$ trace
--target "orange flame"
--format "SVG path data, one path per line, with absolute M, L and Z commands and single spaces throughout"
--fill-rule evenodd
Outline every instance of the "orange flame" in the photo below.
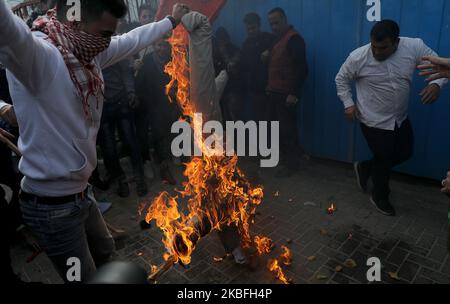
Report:
M 286 284 L 290 284 L 291 280 L 287 278 L 281 266 L 282 265 L 289 266 L 292 262 L 292 258 L 290 250 L 285 246 L 282 246 L 282 250 L 283 250 L 282 254 L 277 258 L 279 259 L 270 259 L 268 263 L 268 269 L 272 272 L 274 272 L 276 276 L 282 283 Z
M 279 261 L 276 259 L 270 259 L 268 265 L 268 267 L 270 271 L 275 273 L 277 278 L 283 283 L 285 284 L 289 284 L 289 280 L 288 280 L 279 264 Z
M 273 243 L 271 239 L 267 237 L 263 236 L 255 236 L 254 241 L 257 251 L 258 255 L 262 255 L 267 254 L 271 252 L 273 248 Z
M 237 166 L 238 157 L 210 156 L 201 139 L 196 138 L 195 144 L 202 150 L 203 156 L 194 158 L 187 164 L 184 174 L 187 178 L 180 196 L 188 200 L 187 215 L 179 211 L 178 197 L 172 197 L 166 192 L 161 193 L 152 203 L 148 210 L 146 221 L 156 220 L 156 224 L 163 232 L 164 236 L 163 241 L 168 255 L 173 256 L 184 264 L 190 264 L 192 253 L 198 240 L 211 230 L 219 230 L 225 226 L 236 226 L 242 238 L 243 247 L 251 247 L 252 241 L 249 230 L 252 218 L 263 197 L 263 188 L 251 185 Z M 191 102 L 189 94 L 190 87 L 189 68 L 187 57 L 188 51 L 188 33 L 180 26 L 174 32 L 169 41 L 172 46 L 172 61 L 167 65 L 165 71 L 172 79 L 165 89 L 168 96 L 176 87 L 176 99 L 185 117 L 189 117 L 193 128 L 195 108 Z
M 241 237 L 241 245 L 245 248 L 255 245 L 258 255 L 268 254 L 273 248 L 272 240 L 263 236 L 250 237 L 250 227 L 257 208 L 262 203 L 263 195 L 263 187 L 251 185 L 243 173 L 238 167 L 238 156 L 231 157 L 221 156 L 211 156 L 208 149 L 199 137 L 194 136 L 194 143 L 203 151 L 203 156 L 193 158 L 186 166 L 184 175 L 187 179 L 179 193 L 180 197 L 172 197 L 168 192 L 163 192 L 153 200 L 146 215 L 146 222 L 154 220 L 164 236 L 162 241 L 167 251 L 164 255 L 165 262 L 171 258 L 186 265 L 191 262 L 191 256 L 198 241 L 205 235 L 213 230 L 219 230 L 225 226 L 233 226 L 237 227 Z M 172 61 L 166 66 L 165 71 L 172 78 L 166 89 L 166 93 L 173 103 L 175 98 L 185 118 L 190 122 L 193 129 L 202 129 L 203 126 L 192 125 L 197 122 L 194 118 L 195 108 L 190 99 L 190 85 L 188 57 L 188 33 L 181 27 L 177 27 L 169 41 L 172 46 Z M 284 283 L 288 282 L 277 260 L 271 260 L 268 266 L 271 271 L 275 271 L 279 279 Z M 284 252 L 279 259 L 283 265 L 290 265 L 290 253 L 288 249 L 283 247 Z M 187 200 L 187 212 L 181 212 L 179 208 L 179 198 Z M 217 263 L 224 258 L 213 258 Z M 152 266 L 152 274 L 158 269 Z M 171 93 L 176 89 L 176 94 Z M 173 94 L 177 97 L 172 99 Z
M 151 269 L 150 272 L 151 274 L 155 273 L 158 269 L 158 266 L 154 265 L 151 265 Z
M 280 259 L 282 263 L 286 266 L 288 266 L 292 264 L 292 255 L 290 249 L 283 245 L 282 248 L 283 252 L 280 256 Z
M 336 212 L 336 208 L 333 202 L 329 208 L 327 208 L 328 215 L 329 214 L 334 214 L 335 210 Z

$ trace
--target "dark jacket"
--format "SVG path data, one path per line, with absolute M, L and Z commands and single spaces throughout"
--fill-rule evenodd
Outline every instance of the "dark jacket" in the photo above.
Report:
M 148 113 L 153 131 L 162 136 L 170 132 L 171 126 L 180 116 L 175 99 L 174 99 L 172 104 L 166 94 L 166 85 L 170 82 L 170 78 L 164 71 L 164 67 L 169 62 L 158 57 L 156 53 L 152 53 L 145 56 L 143 60 L 143 64 L 136 78 L 136 93 L 140 101 L 148 105 Z
M 261 32 L 256 38 L 249 38 L 244 42 L 241 53 L 241 68 L 244 85 L 247 91 L 254 93 L 264 94 L 267 86 L 268 76 L 268 67 L 262 62 L 261 57 L 262 53 L 271 49 L 275 40 L 275 36 L 269 33 Z
M 303 86 L 308 74 L 308 68 L 306 58 L 306 47 L 303 37 L 291 26 L 282 37 L 280 37 L 273 47 L 271 51 L 269 66 L 269 72 L 268 91 L 288 95 L 292 95 L 300 97 Z

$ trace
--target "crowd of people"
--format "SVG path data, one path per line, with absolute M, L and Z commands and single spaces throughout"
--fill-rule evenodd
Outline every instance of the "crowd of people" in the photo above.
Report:
M 17 280 L 10 266 L 9 251 L 10 235 L 22 223 L 30 229 L 62 278 L 66 281 L 67 257 L 79 257 L 82 262 L 82 278 L 89 278 L 99 266 L 109 261 L 114 248 L 114 241 L 97 207 L 91 184 L 104 190 L 113 185 L 119 197 L 128 197 L 130 193 L 129 179 L 121 165 L 123 155 L 129 155 L 137 194 L 141 197 L 147 196 L 148 188 L 144 167 L 146 161 L 158 165 L 160 178 L 173 186 L 177 183 L 171 171 L 171 125 L 181 117 L 180 109 L 168 99 L 165 90 L 170 78 L 163 70 L 171 58 L 171 46 L 167 39 L 189 9 L 183 5 L 176 5 L 172 15 L 153 23 L 156 11 L 150 6 L 144 5 L 138 9 L 139 24 L 122 22 L 127 10 L 123 0 L 82 1 L 82 21 L 77 23 L 67 20 L 66 0 L 44 1 L 27 26 L 11 13 L 4 0 L 0 1 L 0 138 L 1 186 L 0 193 L 2 224 L 9 239 L 2 253 L 6 257 L 1 261 L 9 266 L 9 281 Z M 371 43 L 352 52 L 336 77 L 338 95 L 343 102 L 347 119 L 360 121 L 363 133 L 373 154 L 373 159 L 354 164 L 358 184 L 363 191 L 369 191 L 369 179 L 374 185 L 370 200 L 381 213 L 395 216 L 395 210 L 389 200 L 389 180 L 392 168 L 408 160 L 413 155 L 413 137 L 411 123 L 408 118 L 408 103 L 412 78 L 418 65 L 429 78 L 430 83 L 421 93 L 423 103 L 430 104 L 437 100 L 450 75 L 450 60 L 440 58 L 420 39 L 400 37 L 400 29 L 394 21 L 387 20 L 376 23 L 371 32 Z M 224 121 L 279 121 L 281 162 L 277 172 L 278 178 L 288 178 L 300 169 L 299 157 L 302 152 L 299 141 L 297 113 L 308 71 L 305 39 L 290 23 L 283 8 L 275 8 L 266 14 L 272 33 L 261 31 L 262 18 L 256 13 L 248 13 L 242 21 L 248 36 L 241 48 L 235 45 L 226 29 L 221 27 L 215 31 L 213 43 L 213 58 L 216 74 L 226 70 L 229 79 L 221 98 L 220 105 Z M 99 146 L 106 171 L 101 177 L 97 168 L 97 146 Z M 444 193 L 450 194 L 450 173 L 442 183 Z M 7 142 L 18 143 L 20 155 L 12 153 Z M 356 82 L 357 99 L 352 96 L 352 81 Z M 421 65 L 425 60 L 431 64 Z

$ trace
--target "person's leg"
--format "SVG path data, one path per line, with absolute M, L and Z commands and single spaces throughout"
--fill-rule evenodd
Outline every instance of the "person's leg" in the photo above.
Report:
M 367 160 L 354 163 L 354 168 L 356 176 L 358 187 L 359 187 L 361 191 L 366 192 L 368 191 L 368 183 L 371 176 L 371 172 L 373 164 L 373 159 L 369 159 L 371 160 Z
M 395 156 L 393 166 L 397 166 L 405 162 L 410 159 L 413 155 L 414 147 L 414 139 L 413 130 L 409 119 L 405 120 L 402 125 L 397 131 L 396 129 L 395 136 Z
M 8 206 L 9 202 L 5 198 L 6 193 L 4 190 L 3 185 L 0 185 L 0 211 L 1 231 L 5 237 L 1 238 L 4 240 L 1 244 L 0 256 L 2 269 L 2 277 L 5 283 L 11 284 L 19 281 L 13 270 L 11 265 L 10 248 L 12 237 L 12 232 L 10 228 L 9 221 L 9 208 Z
M 101 139 L 99 143 L 103 154 L 104 164 L 109 176 L 109 179 L 112 181 L 116 180 L 118 185 L 117 192 L 120 197 L 129 197 L 129 188 L 126 182 L 126 177 L 120 164 L 120 158 L 117 151 L 116 136 L 116 121 L 112 119 L 103 119 L 101 124 L 100 131 L 100 137 Z
M 299 136 L 297 121 L 298 121 L 297 117 L 298 107 L 297 105 L 291 106 L 287 106 L 284 98 L 284 106 L 280 108 L 281 114 L 281 119 L 283 127 L 280 128 L 281 138 L 284 142 L 283 141 L 283 146 L 285 150 L 286 156 L 287 166 L 295 170 L 299 169 L 299 156 L 300 151 Z
M 160 172 L 160 176 L 163 181 L 168 183 L 171 185 L 176 185 L 177 182 L 172 173 L 170 169 L 171 158 L 170 145 L 170 136 L 164 136 L 159 138 L 156 144 L 156 150 L 158 157 L 161 161 L 159 165 Z
M 151 160 L 150 157 L 150 150 L 149 127 L 150 123 L 148 114 L 149 110 L 148 107 L 145 103 L 140 105 L 138 109 L 134 113 L 134 120 L 136 133 L 136 137 L 139 144 L 139 148 L 141 152 L 141 157 L 144 163 Z
M 97 268 L 107 263 L 110 262 L 112 254 L 114 250 L 115 246 L 113 238 L 110 232 L 107 227 L 103 217 L 100 211 L 97 206 L 96 201 L 91 188 L 90 188 L 85 202 L 89 205 L 88 210 L 88 216 L 85 222 L 85 227 L 90 251 Z
M 396 214 L 389 202 L 389 193 L 390 195 L 389 183 L 392 165 L 395 155 L 395 140 L 394 131 L 390 131 L 367 127 L 363 124 L 361 124 L 361 128 L 374 157 L 371 163 L 372 165 L 370 171 L 374 186 L 372 193 L 372 198 L 381 212 L 390 215 Z
M 251 102 L 252 106 L 251 108 L 252 118 L 253 116 L 256 122 L 263 121 L 270 121 L 269 117 L 267 116 L 268 112 L 268 98 L 266 94 L 260 93 L 252 93 Z
M 120 123 L 121 128 L 123 136 L 124 143 L 130 147 L 130 156 L 131 162 L 133 169 L 133 173 L 136 178 L 144 178 L 144 169 L 142 157 L 137 140 L 135 131 L 133 121 L 129 119 L 122 119 Z
M 116 123 L 111 121 L 106 121 L 101 123 L 100 132 L 101 134 L 100 147 L 102 151 L 105 167 L 107 171 L 110 178 L 115 179 L 125 175 L 121 167 L 120 163 L 120 159 L 117 151 L 116 136 Z
M 150 112 L 151 129 L 155 140 L 155 157 L 159 166 L 160 179 L 174 186 L 177 183 L 170 169 L 170 163 L 172 158 L 171 147 L 171 141 L 173 137 L 170 131 L 173 123 L 177 121 L 179 117 L 177 110 L 174 105 L 169 102 L 165 96 L 164 98 L 156 101 L 154 111 Z
M 270 102 L 271 106 L 269 107 L 272 112 L 272 121 L 278 121 L 280 129 L 279 132 L 280 164 L 279 169 L 276 174 L 276 177 L 285 178 L 292 176 L 297 171 L 299 166 L 298 143 L 298 129 L 296 125 L 297 118 L 296 107 L 288 107 L 286 104 L 286 100 L 287 96 L 282 94 L 271 94 Z
M 271 94 L 267 95 L 267 102 L 264 115 L 269 122 L 275 122 L 275 121 L 279 122 L 279 119 L 277 111 L 276 100 L 274 94 Z M 268 131 L 268 143 L 271 143 L 272 134 L 271 132 L 271 128 L 269 128 Z M 280 148 L 280 157 L 282 152 Z M 274 136 L 280 136 L 275 134 L 274 134 Z M 282 160 L 282 157 L 279 159 Z
M 219 232 L 218 230 L 218 235 L 221 242 L 227 254 L 231 254 L 234 256 L 235 262 L 239 264 L 243 264 L 247 262 L 246 257 L 241 247 L 241 238 L 238 230 L 236 226 L 223 226 Z
M 68 272 L 74 266 L 68 262 L 70 258 L 74 258 L 78 259 L 80 267 L 79 271 L 81 283 L 87 280 L 97 270 L 89 249 L 85 226 L 85 222 L 89 215 L 89 211 L 90 205 L 84 201 L 80 201 L 57 205 L 46 205 L 31 201 L 21 199 L 20 203 L 25 224 L 29 227 L 33 234 L 37 239 L 40 247 L 44 250 L 52 262 L 57 272 L 66 283 L 80 283 L 77 281 L 69 281 Z M 77 274 L 76 270 L 73 274 Z
M 135 126 L 132 115 L 131 108 L 127 105 L 122 107 L 121 112 L 120 122 L 119 122 L 122 135 L 124 143 L 129 147 L 130 151 L 130 155 L 131 163 L 133 168 L 133 172 L 137 186 L 137 192 L 139 196 L 145 196 L 148 192 L 147 186 L 145 180 L 144 168 L 144 164 L 139 144 L 137 138 Z
M 243 109 L 242 104 L 242 99 L 239 93 L 237 92 L 232 91 L 229 96 L 229 103 L 230 113 L 232 121 L 244 121 Z

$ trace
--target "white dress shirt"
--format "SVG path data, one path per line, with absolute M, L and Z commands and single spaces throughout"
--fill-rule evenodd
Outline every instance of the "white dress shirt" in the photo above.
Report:
M 401 37 L 398 49 L 393 55 L 386 60 L 381 62 L 376 60 L 373 55 L 370 43 L 352 52 L 341 68 L 336 78 L 337 92 L 346 109 L 356 104 L 358 118 L 365 126 L 386 130 L 395 130 L 396 125 L 400 127 L 407 118 L 411 85 L 417 65 L 423 62 L 421 57 L 431 55 L 436 56 L 435 52 L 431 49 L 420 39 Z M 357 100 L 353 101 L 352 90 L 352 81 L 356 81 Z M 446 78 L 432 82 L 442 87 L 447 83 Z

